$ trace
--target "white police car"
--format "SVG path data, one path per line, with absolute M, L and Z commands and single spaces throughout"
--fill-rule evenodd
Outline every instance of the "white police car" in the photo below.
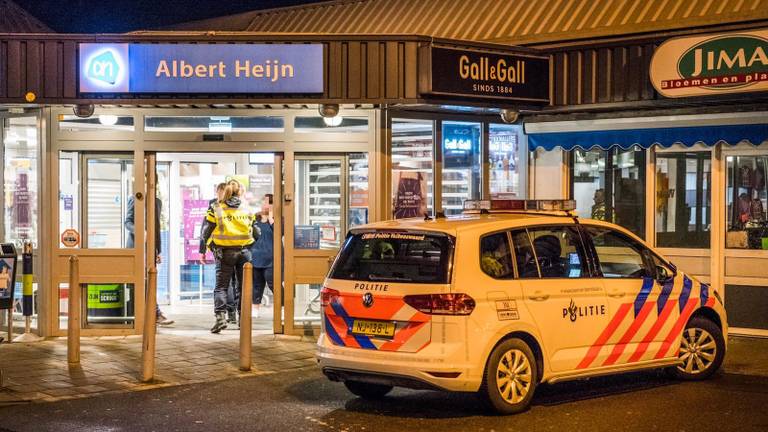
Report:
M 367 398 L 383 397 L 395 386 L 479 393 L 499 413 L 515 413 L 527 408 L 538 384 L 648 368 L 667 368 L 682 380 L 706 379 L 720 367 L 726 350 L 727 320 L 718 292 L 682 272 L 625 229 L 609 223 L 570 216 L 573 201 L 506 201 L 467 201 L 465 214 L 458 217 L 388 221 L 352 229 L 322 288 L 322 333 L 318 341 L 317 359 L 324 374 L 331 380 L 342 381 L 352 393 Z

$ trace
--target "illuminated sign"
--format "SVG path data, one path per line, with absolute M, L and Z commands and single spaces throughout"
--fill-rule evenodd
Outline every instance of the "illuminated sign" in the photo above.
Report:
M 79 91 L 84 94 L 113 93 L 178 93 L 187 94 L 200 93 L 213 94 L 220 93 L 264 94 L 268 93 L 285 94 L 303 94 L 322 93 L 324 89 L 323 44 L 114 44 L 84 43 L 79 45 Z
M 478 50 L 466 50 L 429 46 L 421 49 L 423 75 L 420 78 L 420 92 L 440 97 L 455 97 L 479 99 L 494 99 L 506 102 L 530 105 L 549 104 L 549 57 L 534 54 L 530 51 L 517 50 L 507 53 Z
M 673 98 L 677 97 L 700 96 L 728 93 L 763 91 L 768 90 L 768 29 L 756 31 L 676 38 L 666 41 L 657 48 L 651 61 L 650 70 L 650 78 L 654 87 L 661 95 Z

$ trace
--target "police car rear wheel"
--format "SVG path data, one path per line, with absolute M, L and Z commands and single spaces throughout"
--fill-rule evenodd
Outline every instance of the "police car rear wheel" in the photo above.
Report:
M 344 384 L 350 392 L 364 399 L 381 399 L 393 389 L 393 387 L 385 385 L 368 383 L 356 381 L 345 381 Z
M 725 349 L 724 340 L 720 328 L 710 320 L 702 317 L 696 317 L 690 320 L 683 332 L 679 354 L 680 364 L 675 367 L 673 373 L 676 378 L 686 380 L 702 380 L 711 376 L 720 366 L 723 360 Z
M 513 414 L 525 410 L 529 405 L 537 384 L 537 367 L 533 353 L 529 346 L 523 341 L 519 339 L 509 339 L 500 343 L 491 354 L 487 365 L 483 384 L 479 392 L 480 396 L 497 412 L 501 414 Z

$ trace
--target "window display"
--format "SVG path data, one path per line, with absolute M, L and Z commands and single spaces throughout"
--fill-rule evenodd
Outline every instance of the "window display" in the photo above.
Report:
M 571 197 L 576 201 L 578 214 L 585 217 L 612 222 L 621 225 L 641 237 L 645 237 L 645 151 L 638 146 L 627 150 L 615 147 L 609 150 L 596 149 L 590 150 L 576 149 L 572 151 L 571 164 Z
M 490 189 L 491 197 L 497 196 L 501 194 L 519 197 L 523 196 L 520 183 L 521 178 L 520 147 L 520 140 L 522 133 L 521 126 L 499 124 L 489 124 L 489 152 L 490 174 Z
M 38 157 L 39 145 L 37 123 L 36 117 L 5 118 L 3 127 L 4 167 L 4 208 L 5 224 L 4 241 L 19 243 L 26 241 L 30 241 L 36 246 L 38 239 L 37 233 L 38 199 Z
M 727 206 L 726 219 L 727 223 L 726 242 L 726 248 L 753 249 L 761 249 L 768 250 L 768 224 L 766 210 L 768 206 L 768 193 L 766 189 L 766 168 L 768 168 L 768 154 L 764 155 L 736 156 L 727 156 L 727 183 L 726 200 Z
M 392 119 L 392 204 L 393 218 L 397 219 L 422 216 L 426 213 L 433 214 L 433 122 L 428 120 Z
M 463 210 L 463 201 L 470 199 L 479 199 L 481 191 L 481 170 L 480 155 L 481 127 L 480 123 L 450 122 L 442 122 L 443 160 L 442 187 L 442 208 L 446 215 L 460 214 Z
M 656 195 L 656 244 L 660 247 L 699 248 L 710 248 L 711 210 L 711 152 L 662 153 L 657 156 L 655 181 Z

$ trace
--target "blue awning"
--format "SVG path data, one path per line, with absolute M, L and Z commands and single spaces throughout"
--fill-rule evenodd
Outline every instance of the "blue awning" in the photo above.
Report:
M 549 150 L 559 147 L 565 150 L 579 148 L 587 150 L 596 147 L 606 150 L 617 146 L 625 150 L 636 145 L 646 149 L 656 144 L 666 148 L 678 143 L 688 147 L 701 143 L 712 146 L 721 141 L 733 145 L 745 141 L 754 145 L 758 145 L 768 140 L 768 124 L 748 124 L 744 125 L 729 125 L 640 129 L 537 133 L 527 135 L 529 148 L 532 151 L 539 147 Z

